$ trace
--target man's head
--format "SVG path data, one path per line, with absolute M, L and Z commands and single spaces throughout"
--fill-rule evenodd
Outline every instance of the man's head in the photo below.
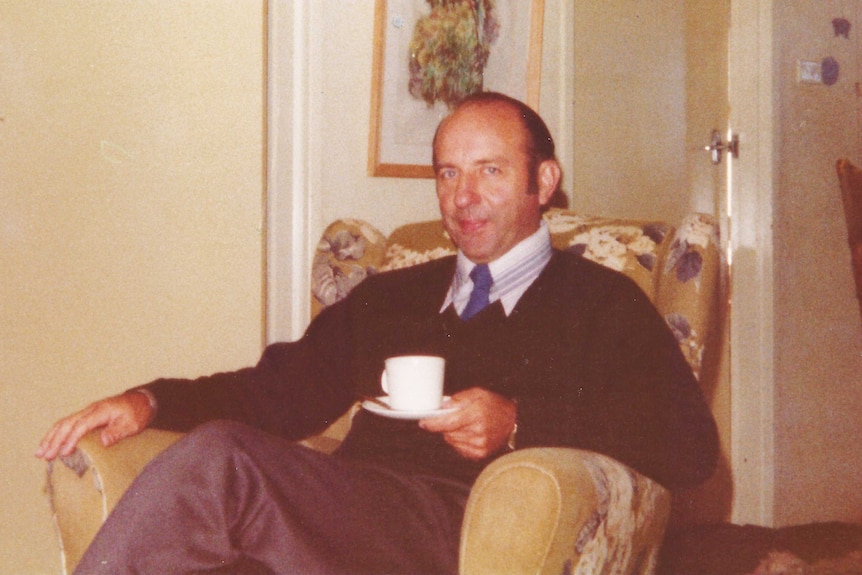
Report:
M 519 101 L 497 93 L 480 93 L 466 99 L 440 124 L 434 137 L 433 158 L 439 204 L 445 227 L 456 244 L 467 257 L 477 263 L 494 261 L 538 229 L 542 208 L 550 201 L 560 180 L 560 168 L 554 156 L 554 144 L 546 125 L 534 111 Z

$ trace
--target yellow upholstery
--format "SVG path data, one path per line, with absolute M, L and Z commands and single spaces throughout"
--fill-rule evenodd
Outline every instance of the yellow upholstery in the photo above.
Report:
M 50 498 L 60 541 L 64 572 L 71 573 L 102 523 L 136 476 L 149 460 L 180 438 L 182 434 L 158 430 L 147 430 L 146 432 L 123 441 L 108 450 L 101 446 L 98 433 L 94 432 L 81 439 L 77 449 L 71 456 L 62 458 L 62 464 L 49 462 L 48 485 Z
M 483 471 L 471 493 L 463 525 L 459 569 L 465 575 L 537 574 L 652 573 L 670 512 L 670 495 L 663 487 L 612 459 L 596 453 L 564 448 L 536 448 L 516 451 L 495 461 Z M 716 228 L 710 216 L 694 213 L 675 228 L 661 222 L 644 222 L 584 216 L 554 208 L 545 214 L 555 247 L 572 250 L 631 276 L 645 291 L 671 326 L 695 373 L 699 373 L 707 330 L 711 322 L 719 267 Z M 66 566 L 71 571 L 108 512 L 148 459 L 176 440 L 178 434 L 149 430 L 106 451 L 94 433 L 83 439 L 75 455 L 49 467 L 49 489 Z M 369 274 L 415 264 L 455 252 L 439 221 L 410 224 L 396 229 L 388 238 L 367 223 L 357 220 L 338 220 L 324 231 L 313 265 L 313 314 L 343 297 Z M 333 450 L 349 428 L 352 411 L 319 437 L 307 439 L 306 445 L 328 452 Z

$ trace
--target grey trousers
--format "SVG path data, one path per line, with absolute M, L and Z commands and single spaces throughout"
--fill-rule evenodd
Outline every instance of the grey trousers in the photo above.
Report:
M 230 573 L 408 575 L 457 573 L 458 540 L 469 486 L 424 476 L 407 476 L 342 457 L 325 455 L 249 427 L 229 422 L 216 422 L 199 427 L 152 461 L 129 488 L 95 538 L 75 572 L 79 575 Z

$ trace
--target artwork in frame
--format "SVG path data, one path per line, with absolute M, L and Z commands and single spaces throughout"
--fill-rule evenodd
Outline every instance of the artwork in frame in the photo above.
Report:
M 466 95 L 480 90 L 501 92 L 524 101 L 534 108 L 538 108 L 540 81 L 544 0 L 377 0 L 375 10 L 374 50 L 369 147 L 369 175 L 386 177 L 432 178 L 431 145 L 436 126 L 454 104 Z

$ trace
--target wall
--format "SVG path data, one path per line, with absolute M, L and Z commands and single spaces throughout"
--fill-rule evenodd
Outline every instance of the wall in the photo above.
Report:
M 775 522 L 782 525 L 806 521 L 839 519 L 862 521 L 862 498 L 858 479 L 862 464 L 862 389 L 862 321 L 855 296 L 842 204 L 834 164 L 840 156 L 862 163 L 862 137 L 860 109 L 862 2 L 819 3 L 802 0 L 775 2 L 776 50 L 775 62 L 778 73 L 779 124 L 777 131 L 779 166 L 778 188 L 774 200 L 775 296 Z M 819 61 L 830 55 L 840 63 L 840 80 L 833 86 L 797 83 L 796 74 L 797 59 Z M 835 35 L 831 20 L 843 16 L 852 23 L 849 40 Z
M 729 1 L 689 0 L 615 0 L 599 3 L 577 2 L 574 9 L 574 132 L 573 207 L 584 213 L 677 221 L 693 210 L 719 215 L 722 170 L 712 168 L 702 147 L 709 142 L 710 130 L 727 126 L 726 49 Z
M 257 359 L 262 341 L 262 231 L 264 168 L 264 2 L 193 0 L 150 2 L 0 0 L 0 227 L 0 451 L 4 460 L 0 491 L 4 521 L 0 522 L 0 574 L 21 575 L 60 573 L 59 555 L 43 490 L 45 465 L 31 455 L 51 422 L 95 399 L 162 375 L 190 376 L 243 366 Z
M 683 150 L 685 127 L 685 69 L 684 14 L 681 1 L 617 0 L 598 3 L 577 3 L 574 22 L 575 84 L 575 163 L 573 176 L 574 207 L 584 213 L 624 217 L 647 217 L 664 218 L 689 211 L 685 192 L 688 188 Z

